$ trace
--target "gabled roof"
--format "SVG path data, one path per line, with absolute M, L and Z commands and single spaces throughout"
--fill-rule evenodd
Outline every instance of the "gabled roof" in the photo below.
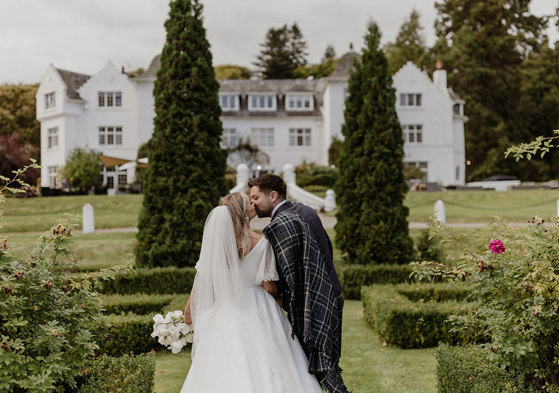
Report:
M 352 70 L 353 66 L 355 60 L 360 61 L 362 57 L 357 53 L 352 51 L 345 54 L 337 61 L 335 69 L 329 77 L 332 78 L 348 78 Z
M 85 74 L 81 74 L 74 72 L 60 69 L 56 68 L 56 70 L 59 74 L 67 87 L 66 92 L 68 98 L 73 99 L 81 99 L 77 91 L 85 82 L 91 78 L 91 76 Z
M 138 78 L 156 78 L 158 70 L 160 69 L 161 65 L 161 58 L 160 60 L 161 55 L 156 55 L 152 60 L 148 68 L 145 72 L 138 76 Z
M 298 92 L 305 92 L 314 93 L 318 82 L 317 80 L 293 79 L 284 79 L 280 80 L 219 80 L 220 86 L 219 92 L 233 92 L 242 94 L 264 92 L 275 93 Z

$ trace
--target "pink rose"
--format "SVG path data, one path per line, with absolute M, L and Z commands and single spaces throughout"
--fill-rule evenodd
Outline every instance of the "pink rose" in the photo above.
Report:
M 495 240 L 491 240 L 488 247 L 491 252 L 495 254 L 501 254 L 505 252 L 506 250 L 504 245 L 501 240 L 499 240 L 493 239 Z

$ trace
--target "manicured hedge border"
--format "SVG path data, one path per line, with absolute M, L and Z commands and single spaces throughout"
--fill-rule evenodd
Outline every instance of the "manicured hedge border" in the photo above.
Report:
M 133 294 L 131 295 L 105 295 L 101 297 L 102 303 L 106 314 L 111 314 L 132 313 L 140 315 L 160 313 L 167 306 L 178 296 L 176 295 L 157 295 Z
M 409 265 L 400 265 L 380 264 L 371 266 L 355 265 L 346 265 L 341 267 L 340 272 L 344 296 L 345 299 L 361 299 L 361 287 L 374 284 L 390 284 L 409 283 L 412 270 Z
M 99 288 L 99 292 L 106 294 L 128 294 L 143 293 L 152 295 L 157 294 L 175 294 L 189 292 L 192 286 L 196 272 L 195 268 L 185 268 L 167 267 L 165 268 L 137 269 L 118 276 L 112 280 L 104 282 L 102 288 Z
M 105 393 L 109 392 L 132 393 L 151 393 L 154 389 L 155 360 L 154 353 L 137 356 L 127 356 L 116 358 L 106 356 L 94 359 L 87 366 L 84 374 L 80 377 L 83 381 L 77 393 Z
M 387 342 L 405 348 L 435 347 L 439 342 L 458 343 L 462 338 L 455 333 L 450 333 L 450 324 L 445 321 L 451 315 L 457 315 L 465 313 L 469 307 L 473 307 L 477 304 L 457 301 L 451 299 L 464 300 L 470 291 L 464 283 L 441 284 L 423 284 L 377 285 L 362 288 L 362 297 L 365 318 L 368 324 L 379 332 Z M 446 301 L 442 302 L 431 301 L 437 299 Z
M 99 349 L 99 353 L 111 356 L 119 356 L 130 353 L 137 354 L 145 353 L 154 350 L 162 350 L 165 348 L 157 342 L 157 339 L 150 337 L 153 330 L 153 319 L 155 312 L 147 315 L 126 314 L 118 315 L 108 315 L 106 318 L 107 326 L 101 333 L 101 337 L 98 341 Z M 184 310 L 185 305 L 188 298 L 188 294 L 179 294 L 172 296 L 168 305 L 163 309 L 162 314 L 164 315 L 169 311 L 180 310 Z
M 441 344 L 437 349 L 437 376 L 439 393 L 535 393 L 536 389 L 520 377 L 510 374 L 488 360 L 487 350 L 477 346 L 457 347 Z

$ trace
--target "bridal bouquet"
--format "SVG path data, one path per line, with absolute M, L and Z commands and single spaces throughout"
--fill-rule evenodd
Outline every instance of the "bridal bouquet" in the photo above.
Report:
M 158 337 L 158 342 L 171 350 L 173 354 L 179 353 L 185 345 L 193 342 L 193 330 L 191 326 L 184 323 L 184 316 L 182 311 L 173 311 L 168 313 L 164 318 L 161 314 L 157 314 L 153 317 L 154 323 L 152 337 Z

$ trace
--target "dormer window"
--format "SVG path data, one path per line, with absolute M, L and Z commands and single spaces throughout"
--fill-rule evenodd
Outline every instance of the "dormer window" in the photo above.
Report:
M 277 107 L 276 96 L 272 94 L 250 94 L 248 102 L 248 109 L 251 111 L 275 111 Z
M 121 107 L 122 105 L 122 93 L 120 92 L 99 92 L 98 95 L 98 106 L 101 107 Z
M 239 96 L 235 94 L 219 94 L 219 101 L 222 111 L 238 111 L 239 109 Z
M 55 93 L 53 92 L 51 93 L 45 94 L 45 109 L 55 108 Z
M 422 105 L 422 94 L 418 93 L 401 93 L 400 96 L 400 106 L 405 107 L 421 107 Z
M 312 111 L 314 106 L 313 96 L 309 94 L 287 94 L 286 99 L 286 109 L 290 111 Z

